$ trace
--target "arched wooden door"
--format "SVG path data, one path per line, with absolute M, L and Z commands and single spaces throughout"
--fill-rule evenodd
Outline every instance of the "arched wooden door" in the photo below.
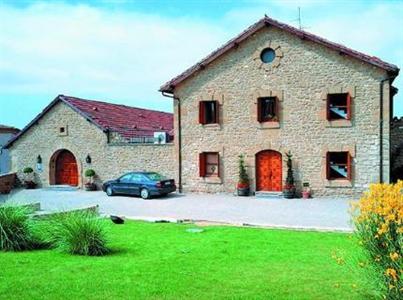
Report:
M 271 150 L 260 151 L 256 156 L 256 191 L 282 191 L 282 156 L 279 152 Z
M 56 169 L 55 180 L 56 184 L 63 185 L 67 185 L 78 186 L 78 169 L 76 160 L 73 154 L 66 150 L 62 150 L 58 155 L 56 159 Z

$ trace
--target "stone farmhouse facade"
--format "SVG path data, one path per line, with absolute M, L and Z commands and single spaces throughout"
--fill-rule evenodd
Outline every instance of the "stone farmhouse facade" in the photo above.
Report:
M 298 191 L 308 184 L 315 196 L 338 195 L 357 197 L 373 182 L 389 182 L 391 178 L 391 166 L 394 162 L 391 158 L 391 123 L 393 115 L 393 97 L 398 91 L 392 85 L 399 72 L 396 66 L 271 19 L 264 17 L 214 52 L 161 87 L 162 94 L 173 99 L 174 114 L 165 113 L 60 95 L 14 138 L 6 146 L 12 157 L 12 170 L 20 174 L 24 167 L 32 167 L 41 186 L 64 184 L 82 186 L 85 182 L 84 173 L 86 169 L 95 169 L 97 183 L 119 176 L 127 171 L 142 170 L 156 171 L 175 179 L 181 192 L 234 193 L 238 180 L 238 156 L 245 155 L 252 192 L 278 193 L 282 191 L 287 173 L 285 159 L 288 152 L 292 152 L 294 174 Z M 160 133 L 168 142 L 159 143 Z
M 8 143 L 8 141 L 12 139 L 20 130 L 16 128 L 0 124 L 0 174 L 5 174 L 9 172 L 10 170 L 11 160 L 8 149 L 2 149 L 2 147 Z
M 358 195 L 373 182 L 390 182 L 390 122 L 393 115 L 393 96 L 397 91 L 391 84 L 400 71 L 396 66 L 271 19 L 265 17 L 187 70 L 162 86 L 160 90 L 163 94 L 174 99 L 175 131 L 175 152 L 180 186 L 186 191 L 207 192 L 234 192 L 238 179 L 238 155 L 245 154 L 253 191 L 278 192 L 282 190 L 286 175 L 285 153 L 291 150 L 297 188 L 301 189 L 304 182 L 308 183 L 315 195 Z
M 84 175 L 85 169 L 93 169 L 96 173 L 96 182 L 99 186 L 103 181 L 115 178 L 129 171 L 153 170 L 170 177 L 175 176 L 173 151 L 174 147 L 172 142 L 173 118 L 172 114 L 89 100 L 59 95 L 29 124 L 13 139 L 5 146 L 10 152 L 12 159 L 12 171 L 18 172 L 19 178 L 23 177 L 22 170 L 27 167 L 33 168 L 35 172 L 35 181 L 42 187 L 57 185 L 83 186 L 87 181 Z M 154 132 L 165 133 L 168 143 L 154 144 Z

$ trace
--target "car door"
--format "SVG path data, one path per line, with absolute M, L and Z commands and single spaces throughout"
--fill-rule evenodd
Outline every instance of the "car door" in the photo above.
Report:
M 140 189 L 143 182 L 143 177 L 141 174 L 137 174 L 135 172 L 131 178 L 131 183 L 129 189 L 130 190 L 129 193 L 133 195 L 140 195 Z
M 126 174 L 119 178 L 119 180 L 115 183 L 114 184 L 114 190 L 116 193 L 129 194 L 130 194 L 130 185 L 132 181 L 131 179 L 133 175 L 132 173 L 128 173 L 130 174 Z

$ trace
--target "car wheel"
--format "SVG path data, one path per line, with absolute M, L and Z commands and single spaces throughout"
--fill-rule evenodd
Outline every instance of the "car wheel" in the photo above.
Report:
M 140 194 L 143 199 L 149 199 L 150 197 L 149 191 L 145 188 L 141 189 L 141 190 Z
M 114 194 L 113 188 L 111 186 L 107 186 L 106 190 L 106 194 L 109 196 L 113 196 Z

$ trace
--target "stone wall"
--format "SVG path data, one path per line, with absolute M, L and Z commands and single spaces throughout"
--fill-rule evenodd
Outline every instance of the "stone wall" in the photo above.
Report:
M 303 182 L 309 182 L 315 195 L 339 195 L 358 196 L 372 182 L 377 182 L 380 178 L 380 139 L 379 132 L 380 116 L 380 81 L 386 77 L 386 72 L 382 70 L 272 27 L 263 29 L 176 87 L 175 96 L 180 98 L 182 118 L 183 191 L 214 192 L 234 192 L 238 178 L 238 155 L 242 153 L 246 154 L 249 174 L 252 179 L 252 187 L 255 183 L 255 155 L 260 151 L 268 149 L 279 151 L 285 161 L 285 151 L 291 151 L 294 156 L 294 171 L 298 187 Z M 325 171 L 326 151 L 349 150 L 353 157 L 353 177 L 351 182 L 331 181 L 326 180 Z M 347 122 L 333 123 L 326 121 L 326 93 L 331 92 L 343 92 L 348 90 L 352 95 L 352 120 Z M 256 104 L 257 96 L 278 95 L 280 102 L 280 122 L 274 126 L 261 126 L 256 120 Z M 199 152 L 219 152 L 221 157 L 221 178 L 214 180 L 199 177 Z M 220 103 L 220 125 L 200 125 L 198 121 L 198 104 L 200 100 L 217 99 Z M 259 51 L 268 46 L 275 48 L 278 56 L 272 65 L 262 65 L 259 56 Z M 383 139 L 384 164 L 383 175 L 385 181 L 389 181 L 389 140 Z M 384 83 L 384 119 L 389 121 L 389 83 Z M 386 125 L 382 134 L 387 137 L 390 129 Z M 285 180 L 286 164 L 283 162 L 283 181 Z M 175 135 L 179 134 L 176 123 Z M 177 101 L 174 112 L 178 112 Z
M 45 187 L 49 185 L 50 175 L 50 160 L 53 154 L 61 149 L 69 150 L 76 158 L 80 177 L 79 182 L 81 187 L 86 181 L 82 174 L 89 168 L 94 169 L 96 173 L 96 180 L 98 184 L 106 180 L 113 179 L 129 171 L 155 171 L 172 178 L 175 174 L 174 169 L 176 165 L 173 158 L 174 144 L 161 145 L 147 144 L 128 144 L 124 146 L 108 144 L 107 135 L 94 125 L 86 120 L 66 105 L 62 103 L 58 103 L 35 125 L 14 143 L 10 148 L 12 160 L 12 170 L 18 173 L 22 177 L 21 170 L 26 167 L 32 167 L 35 171 L 36 180 L 40 186 Z M 37 158 L 39 154 L 42 159 L 42 171 L 37 170 Z M 92 160 L 91 164 L 86 163 L 87 154 L 91 156 Z M 66 127 L 65 133 L 60 134 L 59 127 Z
M 391 169 L 392 181 L 396 181 L 399 179 L 403 180 L 403 117 L 399 118 L 394 118 L 391 125 L 391 152 L 392 160 Z

